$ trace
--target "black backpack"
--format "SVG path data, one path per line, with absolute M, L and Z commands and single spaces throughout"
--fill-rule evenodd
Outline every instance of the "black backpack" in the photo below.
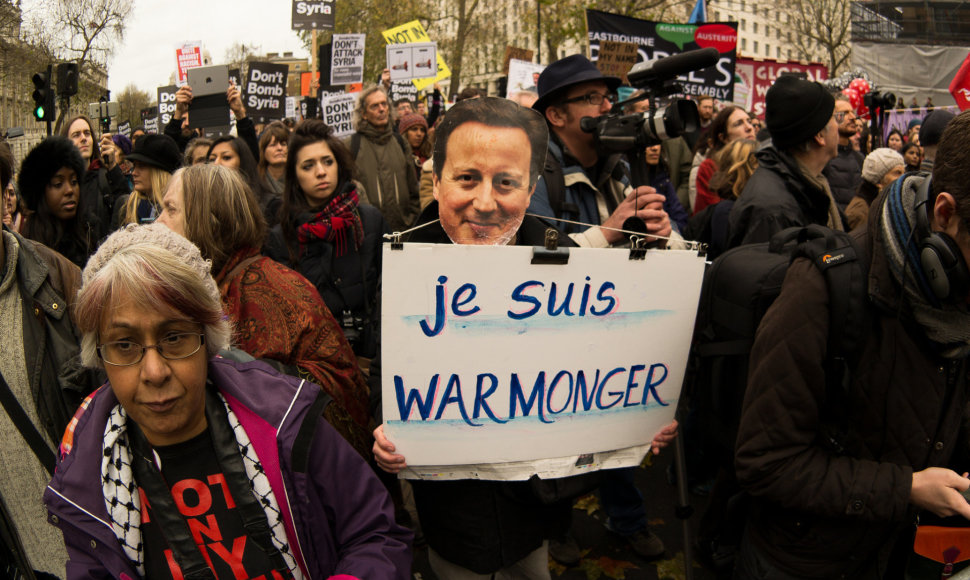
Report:
M 351 135 L 350 146 L 351 155 L 356 161 L 360 148 L 361 133 L 356 132 Z M 398 143 L 402 151 L 407 155 L 407 148 L 403 137 L 395 131 L 392 131 L 393 136 Z
M 719 566 L 729 566 L 743 526 L 745 509 L 734 471 L 734 449 L 748 377 L 750 351 L 760 322 L 780 292 L 788 267 L 795 258 L 804 257 L 812 261 L 824 275 L 830 302 L 829 333 L 829 355 L 826 361 L 827 417 L 822 427 L 822 442 L 840 454 L 846 428 L 845 407 L 839 408 L 838 401 L 847 401 L 851 372 L 862 346 L 868 313 L 868 255 L 848 234 L 817 225 L 785 229 L 774 236 L 770 242 L 740 246 L 724 252 L 707 270 L 703 283 L 685 389 L 690 402 L 690 412 L 685 425 L 685 434 L 700 451 L 699 456 L 704 466 L 718 472 L 708 511 L 702 518 L 698 539 L 703 553 L 706 544 L 714 544 L 713 553 L 706 554 Z

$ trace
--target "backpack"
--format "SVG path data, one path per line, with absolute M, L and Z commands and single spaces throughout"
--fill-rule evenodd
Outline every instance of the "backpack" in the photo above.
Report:
M 738 545 L 746 511 L 745 498 L 737 483 L 733 466 L 734 448 L 748 377 L 750 352 L 760 322 L 780 292 L 789 264 L 798 257 L 808 258 L 823 273 L 829 296 L 829 356 L 825 362 L 827 418 L 821 428 L 823 442 L 836 453 L 842 453 L 846 421 L 846 408 L 837 402 L 847 400 L 851 373 L 862 346 L 868 313 L 868 255 L 847 233 L 835 231 L 819 225 L 784 229 L 766 243 L 746 245 L 727 250 L 705 272 L 685 387 L 692 408 L 685 425 L 685 436 L 696 435 L 704 464 L 719 472 L 707 512 L 703 516 L 699 537 L 702 551 L 715 543 L 712 556 L 717 567 L 733 564 L 733 547 Z M 729 547 L 728 553 L 721 552 L 719 564 L 718 547 Z
M 361 136 L 359 132 L 356 132 L 351 135 L 350 150 L 353 158 L 356 160 L 359 153 Z M 402 151 L 407 157 L 407 150 L 404 139 L 400 134 L 392 130 L 392 134 L 398 143 Z

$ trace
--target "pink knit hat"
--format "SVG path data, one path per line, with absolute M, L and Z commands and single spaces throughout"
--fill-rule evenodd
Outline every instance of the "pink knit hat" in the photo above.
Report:
M 428 127 L 426 119 L 420 114 L 416 113 L 410 113 L 401 117 L 398 122 L 398 132 L 402 135 L 410 128 L 416 125 L 421 125 L 427 130 Z

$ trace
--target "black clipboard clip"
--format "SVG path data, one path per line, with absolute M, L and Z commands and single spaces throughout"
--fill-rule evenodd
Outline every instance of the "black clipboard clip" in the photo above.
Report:
M 638 235 L 630 235 L 630 249 L 629 260 L 644 260 L 650 243 L 646 237 Z
M 559 231 L 553 228 L 547 228 L 545 234 L 544 247 L 536 246 L 533 247 L 533 251 L 532 264 L 567 264 L 569 259 L 569 248 L 559 248 Z
M 403 250 L 403 243 L 401 240 L 402 235 L 401 232 L 394 232 L 389 235 L 390 239 L 391 250 Z

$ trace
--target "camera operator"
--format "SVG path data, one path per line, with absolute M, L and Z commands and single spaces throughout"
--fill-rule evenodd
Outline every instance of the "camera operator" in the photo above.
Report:
M 563 219 L 620 229 L 628 218 L 636 216 L 644 220 L 648 233 L 663 237 L 671 236 L 670 220 L 663 208 L 664 196 L 646 185 L 633 189 L 630 185 L 629 169 L 620 152 L 602 156 L 594 145 L 594 135 L 581 129 L 580 122 L 583 117 L 597 118 L 608 113 L 615 98 L 615 91 L 621 82 L 619 78 L 605 76 L 583 55 L 572 55 L 551 64 L 541 74 L 538 81 L 538 99 L 532 107 L 543 114 L 550 131 L 546 168 L 533 196 L 528 211 L 536 216 Z M 625 241 L 626 237 L 618 231 L 596 227 L 580 226 L 550 220 L 550 225 L 569 235 L 582 247 L 608 247 Z

